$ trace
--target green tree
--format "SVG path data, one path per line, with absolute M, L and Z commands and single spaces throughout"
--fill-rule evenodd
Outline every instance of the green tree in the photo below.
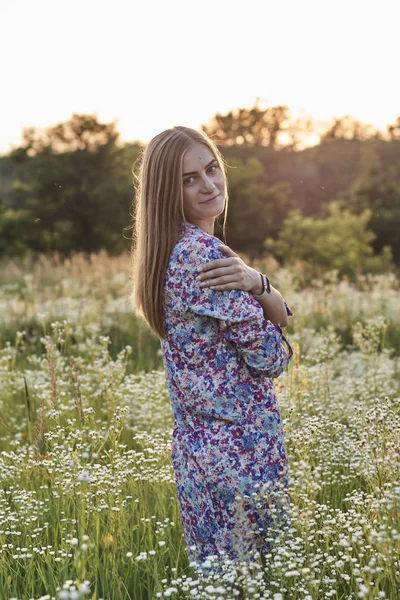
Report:
M 29 243 L 30 241 L 28 231 L 31 227 L 32 223 L 32 218 L 30 212 L 24 209 L 12 209 L 0 203 L 0 256 L 23 256 L 29 253 Z
M 395 263 L 400 265 L 400 186 L 399 182 L 400 174 L 398 166 L 390 166 L 386 167 L 380 164 L 376 164 L 369 169 L 366 175 L 360 176 L 353 184 L 348 199 L 349 209 L 359 214 L 369 208 L 370 216 L 369 227 L 376 235 L 373 245 L 376 252 L 380 251 L 383 247 L 388 245 L 392 247 Z
M 339 274 L 354 277 L 358 272 L 391 268 L 391 253 L 389 248 L 385 248 L 382 255 L 374 257 L 372 243 L 376 235 L 366 228 L 371 216 L 371 211 L 367 209 L 357 216 L 341 206 L 340 202 L 333 202 L 329 205 L 327 216 L 319 218 L 305 217 L 298 211 L 293 211 L 285 221 L 283 229 L 279 236 L 278 240 L 267 240 L 265 245 L 275 257 L 285 264 L 290 265 L 300 260 L 304 263 L 306 277 L 321 277 L 326 271 L 337 270 Z
M 398 116 L 394 124 L 388 125 L 387 130 L 389 138 L 392 141 L 400 141 L 400 116 Z
M 23 131 L 23 146 L 29 155 L 46 152 L 55 152 L 59 153 L 72 152 L 78 150 L 84 150 L 92 152 L 97 152 L 101 146 L 115 145 L 118 140 L 119 135 L 116 129 L 116 123 L 114 122 L 107 124 L 100 123 L 95 115 L 73 114 L 71 118 L 67 121 L 41 131 L 35 128 L 25 128 Z
M 301 141 L 303 134 L 308 133 L 312 125 L 310 119 L 291 121 L 289 107 L 281 105 L 262 109 L 258 101 L 251 108 L 240 108 L 234 109 L 224 115 L 217 113 L 203 129 L 210 137 L 215 138 L 216 142 L 222 146 L 265 146 L 276 149 L 285 147 L 293 150 L 297 148 Z
M 284 219 L 291 207 L 292 208 L 290 184 L 283 182 L 277 183 L 271 186 L 266 186 L 264 179 L 265 175 L 262 164 L 255 158 L 248 158 L 246 162 L 239 159 L 233 159 L 229 161 L 228 177 L 229 183 L 228 234 L 229 241 L 238 251 L 245 252 L 252 259 L 258 257 L 263 251 L 263 243 L 267 235 L 276 238 L 282 227 Z
M 349 115 L 345 115 L 344 117 L 338 118 L 334 118 L 333 121 L 329 124 L 328 128 L 320 137 L 320 143 L 332 142 L 334 140 L 343 139 L 364 141 L 368 139 L 382 139 L 382 134 L 374 126 L 367 124 L 355 119 Z
M 90 117 L 74 115 L 71 121 L 52 128 L 43 134 L 31 132 L 25 139 L 25 146 L 13 152 L 9 158 L 20 170 L 14 172 L 13 186 L 9 187 L 7 197 L 11 199 L 11 203 L 3 197 L 3 203 L 23 210 L 29 225 L 23 229 L 21 243 L 39 252 L 57 251 L 64 255 L 68 254 L 73 250 L 91 253 L 104 248 L 111 253 L 117 253 L 129 248 L 129 239 L 124 239 L 124 229 L 131 223 L 130 213 L 133 193 L 131 175 L 131 168 L 140 151 L 140 147 L 133 145 L 122 147 L 117 145 L 114 127 L 97 123 Z

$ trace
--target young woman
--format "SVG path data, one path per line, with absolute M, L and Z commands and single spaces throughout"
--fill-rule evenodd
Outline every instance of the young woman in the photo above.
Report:
M 274 520 L 286 521 L 287 454 L 285 450 L 281 419 L 271 379 L 280 375 L 290 360 L 292 351 L 282 334 L 281 326 L 286 326 L 290 311 L 281 296 L 264 275 L 247 266 L 232 250 L 213 235 L 215 218 L 224 212 L 225 226 L 228 203 L 226 177 L 223 160 L 217 148 L 205 134 L 185 127 L 175 127 L 159 134 L 151 140 L 143 154 L 138 179 L 134 248 L 134 301 L 149 325 L 160 338 L 168 389 L 175 421 L 172 445 L 172 456 L 185 538 L 190 559 L 200 563 L 210 556 L 235 560 L 251 560 L 256 551 L 265 552 L 268 546 L 264 541 Z

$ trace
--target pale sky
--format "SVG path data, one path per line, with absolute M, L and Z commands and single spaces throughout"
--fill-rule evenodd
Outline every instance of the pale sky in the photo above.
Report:
M 21 143 L 22 128 L 30 126 L 44 128 L 69 119 L 74 112 L 96 114 L 103 123 L 117 120 L 122 141 L 147 140 L 163 129 L 177 124 L 198 127 L 218 112 L 224 113 L 235 107 L 250 107 L 258 96 L 268 105 L 287 104 L 295 117 L 301 111 L 317 120 L 327 120 L 347 114 L 383 129 L 400 115 L 399 44 L 400 1 L 393 0 L 162 0 L 0 0 L 0 46 L 1 68 L 0 116 L 0 154 Z

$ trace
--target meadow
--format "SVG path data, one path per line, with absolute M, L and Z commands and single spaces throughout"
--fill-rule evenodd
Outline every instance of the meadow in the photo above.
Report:
M 334 272 L 304 288 L 295 272 L 275 268 L 270 280 L 281 290 L 294 314 L 287 333 L 295 354 L 289 369 L 275 383 L 284 424 L 290 467 L 291 527 L 277 538 L 264 567 L 259 561 L 251 565 L 226 564 L 217 574 L 201 575 L 187 562 L 169 450 L 173 421 L 166 388 L 159 342 L 135 313 L 130 301 L 130 257 L 110 257 L 102 253 L 88 257 L 78 254 L 63 262 L 56 256 L 35 260 L 2 260 L 0 272 L 0 599 L 143 600 L 156 598 L 308 600 L 400 599 L 400 337 L 399 280 L 393 275 L 360 275 L 355 283 L 339 279 Z

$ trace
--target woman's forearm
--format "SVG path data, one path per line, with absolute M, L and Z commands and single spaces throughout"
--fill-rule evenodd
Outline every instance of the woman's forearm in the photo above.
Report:
M 260 304 L 263 310 L 264 315 L 265 319 L 270 320 L 274 325 L 279 323 L 282 327 L 286 327 L 288 322 L 286 308 L 282 296 L 278 290 L 271 286 L 270 285 L 271 293 L 266 295 L 262 298 L 255 298 Z

